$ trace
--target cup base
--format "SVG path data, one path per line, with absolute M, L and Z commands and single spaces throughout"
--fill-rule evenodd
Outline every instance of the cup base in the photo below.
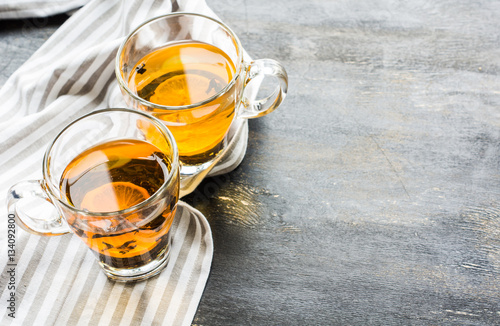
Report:
M 140 267 L 129 269 L 122 268 L 120 269 L 114 268 L 104 263 L 99 262 L 104 272 L 109 279 L 116 282 L 135 282 L 145 280 L 157 275 L 165 268 L 169 261 L 170 255 L 171 244 L 170 231 L 169 233 L 168 246 L 164 250 L 156 259 Z
M 224 150 L 227 146 L 228 142 L 227 139 L 227 135 L 224 135 L 223 139 L 214 146 L 207 150 L 203 152 L 193 155 L 183 155 L 182 151 L 179 154 L 179 159 L 182 164 L 181 170 L 181 174 L 190 175 L 196 174 L 196 172 L 192 173 L 187 171 L 190 170 L 198 171 L 203 169 L 202 167 L 207 165 L 219 156 Z
M 227 135 L 225 135 L 222 141 L 215 146 L 209 150 L 201 154 L 193 156 L 179 156 L 181 164 L 180 172 L 181 186 L 181 190 L 183 187 L 183 181 L 189 183 L 191 178 L 195 178 L 200 174 L 204 176 L 204 172 L 210 170 L 220 158 L 228 146 Z
M 204 171 L 212 165 L 215 159 L 215 158 L 211 160 L 202 164 L 194 165 L 185 165 L 181 163 L 180 176 L 181 180 L 192 177 L 197 175 L 201 172 Z
M 222 157 L 225 150 L 228 146 L 225 146 L 224 149 L 219 152 L 210 160 L 204 163 L 196 165 L 191 165 L 185 164 L 181 161 L 180 176 L 180 198 L 192 192 L 198 185 L 206 176 L 219 161 Z

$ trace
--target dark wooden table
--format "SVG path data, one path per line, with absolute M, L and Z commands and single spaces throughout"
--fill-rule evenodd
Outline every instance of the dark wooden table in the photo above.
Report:
M 250 137 L 247 155 L 241 166 L 228 175 L 206 180 L 186 201 L 203 212 L 211 224 L 215 247 L 212 271 L 193 324 L 204 325 L 500 325 L 500 75 L 500 2 L 483 0 L 445 1 L 394 1 L 208 0 L 208 4 L 239 36 L 246 50 L 255 58 L 274 58 L 286 65 L 289 76 L 289 94 L 280 110 L 250 123 Z M 0 22 L 0 86 L 67 18 L 62 15 L 45 19 Z

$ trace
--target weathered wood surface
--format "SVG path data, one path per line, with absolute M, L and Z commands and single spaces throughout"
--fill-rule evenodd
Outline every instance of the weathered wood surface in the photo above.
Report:
M 328 324 L 363 325 L 500 325 L 500 49 L 500 1 L 392 1 L 208 0 L 208 4 L 239 36 L 246 50 L 255 58 L 275 58 L 284 64 L 289 74 L 289 94 L 282 108 L 268 116 L 250 122 L 250 138 L 247 156 L 239 168 L 227 175 L 207 180 L 186 200 L 204 213 L 212 226 L 215 249 L 212 271 L 194 323 L 201 325 L 305 325 Z M 65 19 L 58 16 L 34 27 L 27 21 L 0 23 L 0 50 L 2 54 L 0 85 Z

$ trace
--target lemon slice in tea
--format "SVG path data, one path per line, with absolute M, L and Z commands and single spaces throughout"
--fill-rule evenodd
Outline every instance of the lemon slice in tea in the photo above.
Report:
M 113 212 L 129 208 L 140 203 L 150 197 L 150 196 L 146 189 L 129 182 L 112 182 L 103 185 L 88 192 L 84 197 L 80 205 L 82 209 L 86 209 L 95 212 Z
M 200 102 L 216 94 L 215 88 L 210 88 L 211 79 L 197 74 L 181 74 L 168 79 L 159 85 L 152 96 L 150 97 L 149 101 L 157 104 L 171 106 L 182 106 Z

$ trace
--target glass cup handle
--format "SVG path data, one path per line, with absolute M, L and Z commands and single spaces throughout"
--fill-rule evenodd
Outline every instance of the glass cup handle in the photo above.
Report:
M 273 111 L 281 104 L 287 93 L 288 83 L 288 78 L 285 68 L 278 62 L 271 59 L 260 59 L 250 63 L 247 69 L 247 74 L 244 82 L 245 86 L 243 94 L 242 103 L 238 113 L 238 118 L 250 119 L 260 117 Z M 258 93 L 264 79 L 270 77 L 275 79 L 277 85 L 272 93 L 268 96 L 261 99 L 257 99 Z
M 70 232 L 70 228 L 61 216 L 46 192 L 43 180 L 31 180 L 18 183 L 11 187 L 8 192 L 7 203 L 9 217 L 14 215 L 16 220 L 16 224 L 28 232 L 39 235 L 52 236 L 65 234 Z

